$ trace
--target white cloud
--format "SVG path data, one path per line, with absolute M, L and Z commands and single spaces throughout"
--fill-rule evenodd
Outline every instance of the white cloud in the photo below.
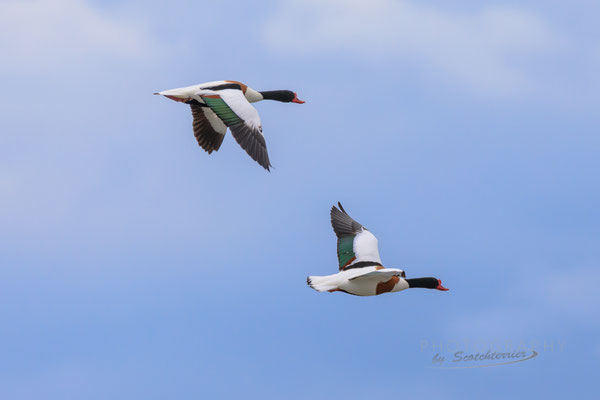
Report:
M 561 41 L 537 15 L 515 8 L 495 7 L 472 12 L 449 12 L 416 2 L 401 0 L 288 0 L 267 21 L 264 30 L 264 38 L 271 47 L 279 51 L 293 53 L 323 53 L 331 51 L 349 54 L 367 61 L 372 59 L 379 60 L 386 57 L 400 57 L 403 64 L 408 63 L 436 79 L 455 80 L 483 91 L 502 93 L 519 92 L 529 84 L 531 76 L 527 71 L 527 64 L 533 57 L 551 54 Z
M 0 5 L 0 50 L 3 55 L 3 69 L 44 68 L 85 60 L 92 56 L 117 56 L 127 58 L 135 58 L 145 55 L 149 49 L 149 41 L 141 28 L 131 21 L 123 21 L 104 14 L 90 6 L 85 0 L 4 0 Z

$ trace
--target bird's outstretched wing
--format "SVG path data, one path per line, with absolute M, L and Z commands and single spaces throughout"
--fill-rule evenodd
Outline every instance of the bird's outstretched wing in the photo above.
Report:
M 267 170 L 271 167 L 264 137 L 262 133 L 261 121 L 258 112 L 248 101 L 240 89 L 228 88 L 216 91 L 212 90 L 200 90 L 196 95 L 201 98 L 204 102 L 219 118 L 231 131 L 235 139 L 251 158 L 257 162 Z
M 218 151 L 222 143 L 226 133 L 227 127 L 210 108 L 201 106 L 195 99 L 190 105 L 193 117 L 193 126 L 194 134 L 199 144 L 204 150 L 210 154 L 214 151 Z
M 331 224 L 338 239 L 337 246 L 337 251 L 339 263 L 339 271 L 347 269 L 381 265 L 381 260 L 379 255 L 377 238 L 359 223 L 350 217 L 338 201 L 339 209 L 333 205 L 331 212 Z

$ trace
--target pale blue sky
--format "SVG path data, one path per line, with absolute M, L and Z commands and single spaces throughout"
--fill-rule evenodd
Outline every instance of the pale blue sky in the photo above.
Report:
M 596 21 L 600 8 L 595 2 L 523 1 L 358 1 L 168 2 L 57 0 L 5 1 L 0 6 L 1 96 L 0 167 L 0 347 L 0 398 L 15 399 L 313 398 L 420 398 L 596 397 L 591 377 L 600 360 L 598 307 L 600 274 L 599 149 L 600 30 Z M 307 104 L 258 103 L 273 169 L 270 175 L 253 162 L 228 134 L 219 153 L 208 156 L 195 144 L 188 107 L 151 95 L 155 91 L 219 79 L 238 79 L 258 90 L 293 89 Z M 371 298 L 316 293 L 306 286 L 305 277 L 336 272 L 335 238 L 329 223 L 329 208 L 337 201 L 378 236 L 384 265 L 404 268 L 409 276 L 437 276 L 450 292 L 414 290 Z M 432 351 L 421 344 L 452 341 L 490 343 L 523 342 L 541 345 L 540 355 L 531 361 L 502 367 L 455 371 L 431 369 Z M 542 347 L 554 342 L 554 352 Z

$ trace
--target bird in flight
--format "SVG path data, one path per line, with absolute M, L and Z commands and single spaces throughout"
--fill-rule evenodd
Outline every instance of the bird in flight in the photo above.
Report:
M 372 296 L 390 292 L 396 292 L 411 288 L 425 288 L 445 291 L 450 290 L 442 286 L 441 280 L 431 277 L 407 279 L 404 271 L 396 268 L 387 268 L 383 266 L 379 255 L 377 238 L 373 234 L 347 214 L 342 205 L 338 202 L 339 209 L 333 205 L 331 212 L 331 222 L 337 238 L 337 251 L 339 263 L 339 272 L 335 274 L 326 276 L 308 276 L 307 281 L 308 285 L 319 292 L 335 292 L 339 291 L 358 296 Z
M 292 102 L 301 104 L 305 102 L 299 100 L 295 92 L 287 90 L 264 91 L 260 92 L 255 90 L 240 82 L 223 80 L 153 93 L 157 95 L 162 95 L 172 100 L 185 103 L 190 105 L 193 117 L 193 130 L 199 145 L 209 154 L 219 149 L 226 133 L 228 127 L 236 140 L 252 159 L 269 171 L 271 166 L 262 129 L 260 117 L 257 111 L 250 103 L 266 100 L 274 100 L 282 102 Z

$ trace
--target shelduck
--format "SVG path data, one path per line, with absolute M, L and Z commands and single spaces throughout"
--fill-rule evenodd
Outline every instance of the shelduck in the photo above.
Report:
M 445 291 L 450 290 L 442 286 L 441 280 L 431 277 L 407 279 L 404 270 L 395 268 L 387 268 L 383 266 L 379 255 L 377 238 L 373 234 L 347 214 L 342 205 L 338 202 L 339 209 L 333 205 L 331 212 L 331 223 L 337 238 L 337 251 L 339 263 L 339 272 L 335 274 L 326 276 L 309 276 L 306 281 L 309 286 L 319 292 L 335 292 L 339 291 L 358 296 L 372 296 L 390 292 L 396 292 L 411 288 L 425 288 Z
M 302 104 L 304 101 L 299 100 L 296 93 L 288 90 L 263 91 L 259 92 L 238 81 L 216 81 L 154 93 L 156 95 L 162 95 L 172 100 L 185 103 L 190 105 L 193 117 L 193 130 L 199 145 L 209 154 L 219 150 L 228 127 L 236 140 L 252 159 L 269 171 L 271 166 L 263 133 L 260 117 L 257 111 L 250 103 L 266 100 L 272 100 Z

